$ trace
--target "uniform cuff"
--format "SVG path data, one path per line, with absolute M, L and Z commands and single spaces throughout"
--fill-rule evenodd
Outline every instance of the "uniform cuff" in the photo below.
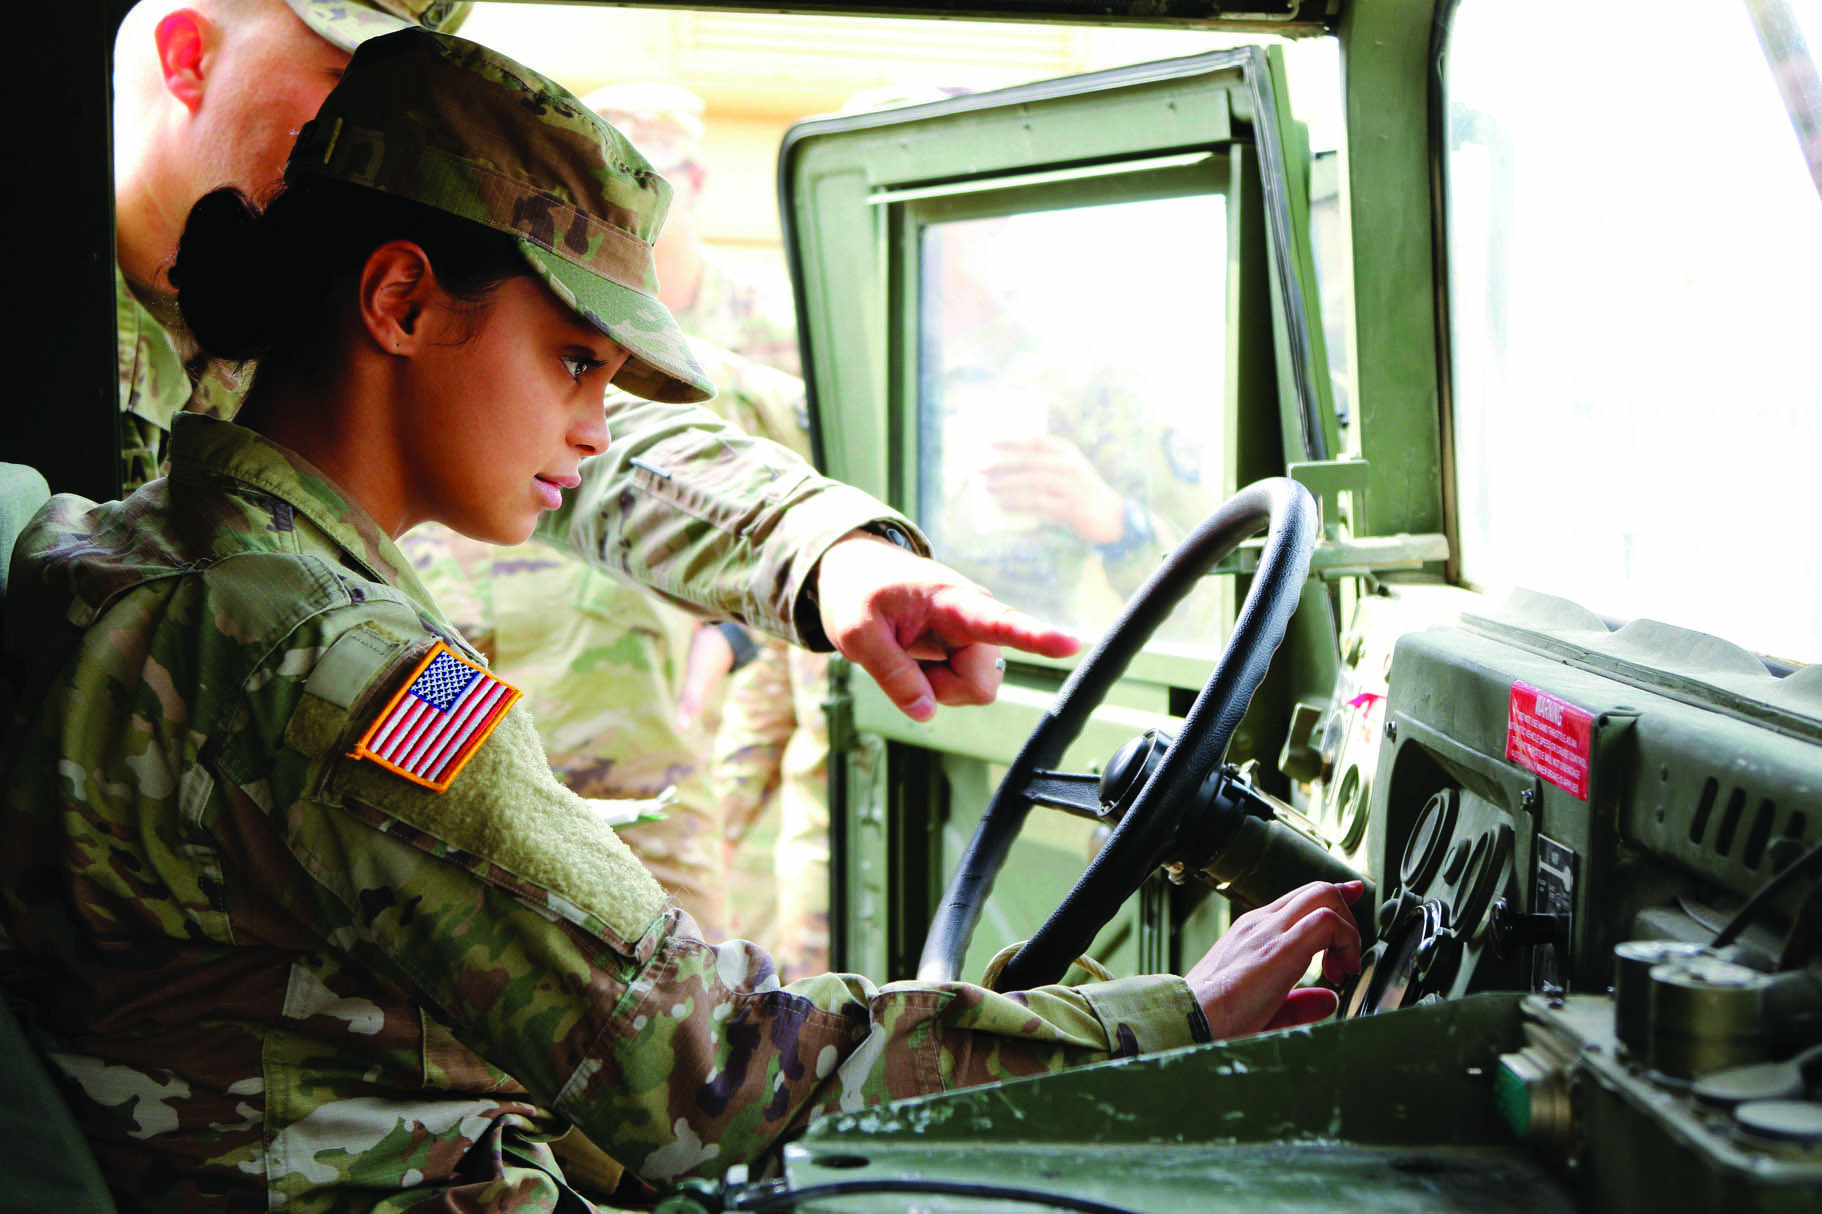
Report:
M 880 514 L 878 501 L 847 485 L 836 485 L 834 490 L 874 506 L 871 517 L 860 519 L 835 534 L 823 537 L 810 551 L 813 558 L 802 564 L 802 573 L 798 576 L 792 623 L 801 645 L 812 652 L 823 653 L 832 652 L 834 647 L 821 626 L 819 601 L 816 592 L 821 558 L 835 545 L 856 530 L 873 534 L 921 556 L 930 556 L 931 546 L 927 537 L 907 518 L 895 512 Z
M 1076 988 L 1103 1025 L 1110 1047 L 1116 1056 L 1129 1056 L 1209 1042 L 1213 1036 L 1205 1015 L 1183 978 L 1165 975 L 1118 979 L 1110 982 L 1085 984 Z

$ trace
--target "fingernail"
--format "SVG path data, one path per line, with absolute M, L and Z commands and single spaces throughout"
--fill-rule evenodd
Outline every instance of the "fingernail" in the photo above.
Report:
M 905 710 L 908 715 L 921 722 L 929 719 L 934 714 L 934 702 L 929 696 L 922 696 L 909 704 Z

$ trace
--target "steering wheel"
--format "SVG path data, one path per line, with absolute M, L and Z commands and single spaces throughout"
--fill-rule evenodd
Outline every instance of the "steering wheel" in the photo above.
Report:
M 1060 980 L 1069 965 L 1161 862 L 1203 784 L 1220 767 L 1235 728 L 1260 683 L 1298 605 L 1318 531 L 1318 510 L 1308 491 L 1289 479 L 1273 477 L 1244 488 L 1195 528 L 1126 603 L 1119 617 L 1068 680 L 1015 759 L 977 826 L 936 911 L 920 961 L 918 978 L 925 981 L 954 981 L 987 897 L 1033 804 L 1052 798 L 1059 783 L 1080 785 L 1098 778 L 1051 771 L 1129 663 L 1200 578 L 1263 526 L 1268 529 L 1261 560 L 1222 655 L 1180 729 L 1105 844 L 1054 912 L 1004 967 L 993 984 L 998 991 L 1022 990 Z

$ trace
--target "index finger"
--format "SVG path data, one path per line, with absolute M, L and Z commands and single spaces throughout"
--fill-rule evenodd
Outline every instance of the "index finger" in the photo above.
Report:
M 973 643 L 1013 648 L 1047 657 L 1059 658 L 1068 656 L 1080 650 L 1081 640 L 1067 631 L 1048 625 L 1013 607 L 995 600 L 982 591 L 959 590 L 944 593 L 939 602 L 940 614 L 931 624 L 951 650 Z

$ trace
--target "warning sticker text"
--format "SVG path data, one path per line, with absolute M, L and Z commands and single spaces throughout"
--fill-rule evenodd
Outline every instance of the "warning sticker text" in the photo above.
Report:
M 1510 688 L 1507 758 L 1586 802 L 1587 798 L 1592 745 L 1593 714 L 1519 681 Z

